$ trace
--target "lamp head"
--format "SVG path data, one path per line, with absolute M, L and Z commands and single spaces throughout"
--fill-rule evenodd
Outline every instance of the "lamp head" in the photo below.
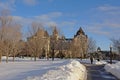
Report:
M 110 48 L 112 48 L 112 44 L 110 44 Z

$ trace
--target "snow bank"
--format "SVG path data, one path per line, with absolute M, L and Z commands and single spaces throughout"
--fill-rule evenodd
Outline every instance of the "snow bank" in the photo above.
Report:
M 93 64 L 99 65 L 106 64 L 108 63 L 104 60 L 102 60 L 98 61 L 94 59 L 93 62 Z M 86 63 L 90 64 L 91 63 L 90 59 L 81 59 L 83 60 L 78 60 L 83 63 Z
M 79 59 L 80 62 L 85 63 L 91 63 L 90 60 L 91 59 L 83 59 L 81 60 Z
M 107 64 L 107 62 L 105 61 L 95 61 L 94 64 L 98 65 Z
M 50 70 L 41 76 L 28 77 L 24 80 L 85 80 L 86 78 L 86 68 L 81 64 L 77 61 L 75 60 L 70 61 L 68 64 L 67 64 L 54 69 L 55 70 Z
M 105 67 L 104 67 L 106 71 L 111 73 L 116 76 L 116 77 L 120 79 L 120 62 L 119 62 L 115 64 L 106 64 Z

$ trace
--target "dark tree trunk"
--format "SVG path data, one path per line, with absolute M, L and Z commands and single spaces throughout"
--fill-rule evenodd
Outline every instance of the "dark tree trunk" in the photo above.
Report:
M 54 56 L 55 52 L 54 54 L 54 49 L 52 49 L 52 61 L 54 61 Z

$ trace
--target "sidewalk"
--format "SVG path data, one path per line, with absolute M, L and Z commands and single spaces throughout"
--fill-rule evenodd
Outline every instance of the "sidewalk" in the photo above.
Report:
M 104 66 L 105 65 L 101 65 L 89 64 L 83 64 L 86 66 L 87 72 L 87 80 L 119 80 L 111 74 L 105 71 Z

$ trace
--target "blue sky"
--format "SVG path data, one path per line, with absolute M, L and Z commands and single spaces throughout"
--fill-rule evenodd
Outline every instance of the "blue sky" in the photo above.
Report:
M 88 36 L 88 37 L 92 37 L 97 42 L 97 46 L 101 47 L 102 50 L 108 50 L 111 43 L 110 38 L 120 38 L 119 32 L 120 34 L 120 0 L 0 0 L 0 10 L 5 9 L 9 9 L 15 20 L 17 22 L 23 25 L 24 26 L 23 31 L 24 32 L 26 32 L 28 27 L 34 21 L 42 23 L 46 28 L 51 28 L 49 27 L 53 25 L 57 26 L 61 33 L 67 37 L 67 38 L 71 38 L 75 35 L 77 30 L 81 27 L 82 27 L 85 32 Z

